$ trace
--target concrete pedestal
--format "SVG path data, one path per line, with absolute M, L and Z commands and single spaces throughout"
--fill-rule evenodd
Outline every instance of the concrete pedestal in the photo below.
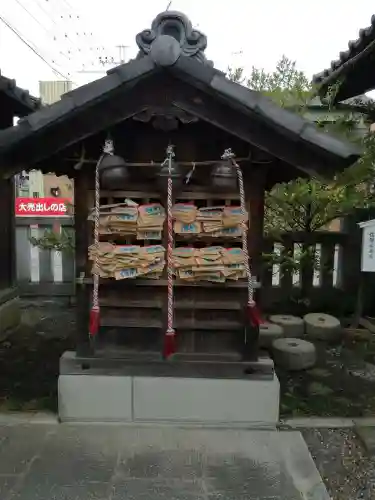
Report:
M 205 372 L 204 362 L 175 363 L 138 360 L 132 363 L 128 360 L 112 360 L 112 363 L 94 360 L 89 369 L 83 369 L 78 360 L 73 353 L 65 353 L 61 360 L 58 386 L 59 402 L 59 416 L 62 421 L 121 422 L 167 422 L 218 425 L 276 426 L 279 418 L 279 382 L 272 369 L 265 374 L 246 375 L 243 369 L 246 364 L 238 362 L 220 362 L 217 367 L 218 375 L 214 373 L 215 363 L 209 363 Z M 272 368 L 272 361 L 268 358 L 258 362 Z

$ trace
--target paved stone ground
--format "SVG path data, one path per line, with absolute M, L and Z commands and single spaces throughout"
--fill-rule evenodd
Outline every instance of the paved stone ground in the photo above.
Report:
M 277 432 L 259 431 L 242 431 L 138 427 L 82 425 L 0 425 L 0 500 L 197 500 L 302 500 L 285 469 L 271 437 Z

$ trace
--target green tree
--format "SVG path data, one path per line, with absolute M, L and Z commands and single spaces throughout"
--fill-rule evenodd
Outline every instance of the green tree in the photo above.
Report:
M 375 158 L 375 143 L 374 134 L 368 133 L 363 138 L 355 134 L 356 120 L 351 113 L 345 113 L 343 117 L 328 126 L 326 119 L 317 124 L 324 132 L 337 134 L 353 141 L 360 141 L 364 149 L 364 154 L 357 163 L 327 182 L 312 178 L 300 178 L 287 183 L 277 184 L 266 194 L 265 205 L 265 233 L 277 238 L 289 232 L 301 231 L 305 233 L 310 233 L 324 229 L 333 220 L 352 214 L 356 209 L 374 206 L 373 186 Z M 283 56 L 276 66 L 275 70 L 271 72 L 253 67 L 248 77 L 245 76 L 243 68 L 229 68 L 228 77 L 238 83 L 263 93 L 281 106 L 303 114 L 315 92 L 306 75 L 296 67 L 296 63 Z M 301 244 L 298 255 L 285 253 L 281 255 L 274 253 L 263 256 L 269 264 L 279 263 L 282 269 L 298 270 L 302 279 L 302 298 L 306 301 L 309 295 L 311 283 L 311 267 L 317 265 L 315 257 L 315 247 Z M 335 111 L 332 107 L 328 111 Z M 369 106 L 368 113 L 372 111 Z
M 303 71 L 297 70 L 296 66 L 296 62 L 292 61 L 284 55 L 277 64 L 275 70 L 271 72 L 267 72 L 262 68 L 260 69 L 253 66 L 249 76 L 245 76 L 243 68 L 228 68 L 228 77 L 237 83 L 244 85 L 253 90 L 261 92 L 273 99 L 276 103 L 283 107 L 287 107 L 297 111 L 304 109 L 313 94 L 312 86 Z
M 265 232 L 296 231 L 314 232 L 321 229 L 334 220 L 350 214 L 356 209 L 369 207 L 374 204 L 373 185 L 375 158 L 375 143 L 374 134 L 370 132 L 363 137 L 355 134 L 356 119 L 348 112 L 334 123 L 324 120 L 317 124 L 324 132 L 336 134 L 353 141 L 358 141 L 363 145 L 364 153 L 357 163 L 327 182 L 312 178 L 299 178 L 288 183 L 278 184 L 266 195 Z M 262 92 L 281 106 L 302 113 L 306 112 L 309 103 L 315 92 L 306 75 L 296 68 L 296 62 L 290 60 L 284 55 L 277 64 L 275 70 L 271 72 L 253 67 L 248 78 L 245 76 L 243 68 L 228 68 L 229 78 L 254 90 Z M 367 113 L 371 113 L 372 109 L 368 106 Z M 334 111 L 331 107 L 328 111 Z

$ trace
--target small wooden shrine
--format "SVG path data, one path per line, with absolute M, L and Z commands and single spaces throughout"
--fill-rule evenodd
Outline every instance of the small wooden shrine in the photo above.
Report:
M 122 352 L 161 352 L 168 321 L 168 292 L 170 272 L 173 276 L 173 324 L 178 352 L 216 354 L 241 352 L 247 360 L 257 360 L 257 335 L 247 338 L 244 332 L 244 308 L 247 302 L 246 261 L 236 260 L 245 243 L 241 237 L 245 230 L 254 288 L 259 289 L 263 230 L 264 192 L 276 183 L 302 176 L 330 176 L 353 163 L 359 157 L 355 147 L 321 132 L 301 117 L 279 107 L 263 95 L 232 82 L 205 57 L 207 40 L 204 34 L 194 29 L 184 14 L 168 11 L 157 16 L 150 28 L 137 35 L 138 55 L 136 59 L 110 70 L 105 77 L 65 94 L 60 101 L 28 116 L 16 126 L 0 133 L 0 163 L 2 171 L 9 176 L 23 169 L 32 168 L 69 175 L 75 179 L 75 207 L 77 298 L 77 352 L 83 356 L 118 356 Z M 99 278 L 100 329 L 95 344 L 95 354 L 89 339 L 89 318 L 96 274 Z M 237 167 L 242 171 L 246 204 L 245 213 L 241 212 Z M 173 270 L 168 257 L 171 226 L 173 243 Z M 168 201 L 173 203 L 173 224 L 168 226 Z M 93 238 L 95 227 L 100 237 L 100 256 Z M 171 180 L 174 199 L 168 200 L 167 186 Z M 213 261 L 209 270 L 201 267 Z

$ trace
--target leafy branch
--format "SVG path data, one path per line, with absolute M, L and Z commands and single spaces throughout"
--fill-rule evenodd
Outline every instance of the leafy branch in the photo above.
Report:
M 29 240 L 32 245 L 45 250 L 52 250 L 61 251 L 74 252 L 75 246 L 75 241 L 74 232 L 65 230 L 64 228 L 59 226 L 59 230 L 55 230 L 52 226 L 52 229 L 46 229 L 41 237 L 30 237 Z M 67 213 L 72 216 L 74 213 L 74 205 L 70 203 L 66 202 Z
M 46 229 L 42 237 L 38 238 L 34 237 L 30 237 L 31 244 L 45 250 L 68 251 L 73 252 L 75 247 L 75 241 L 73 232 L 69 232 L 62 228 L 61 227 L 61 232 L 56 232 L 52 229 Z

